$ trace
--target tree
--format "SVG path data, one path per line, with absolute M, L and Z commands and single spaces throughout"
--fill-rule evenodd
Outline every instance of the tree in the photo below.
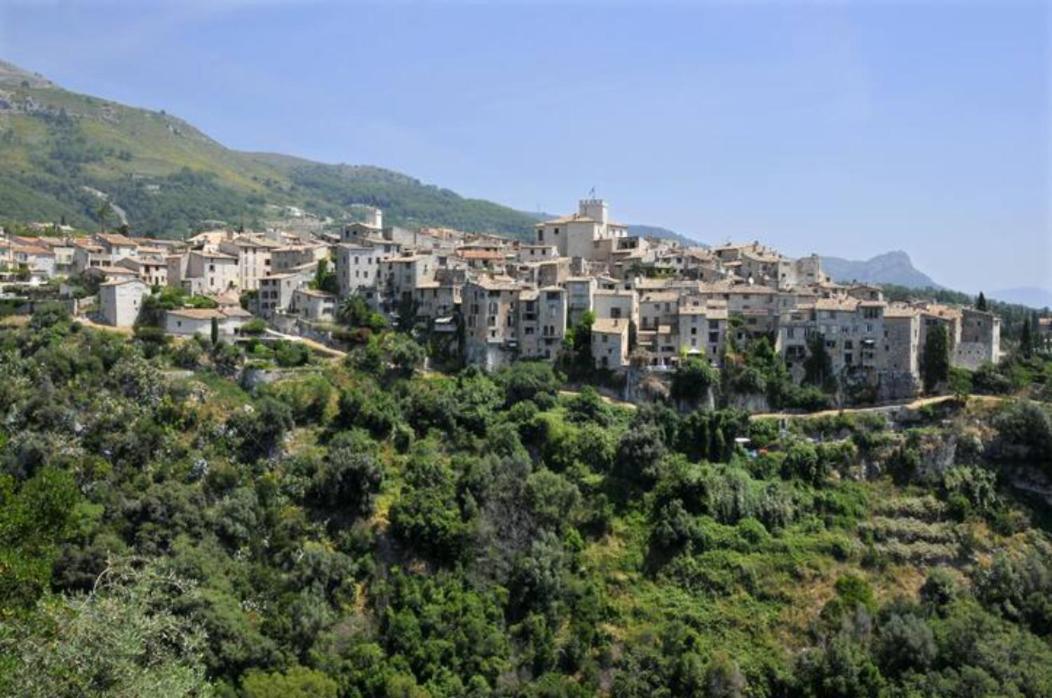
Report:
M 100 229 L 100 233 L 104 233 L 106 229 L 106 224 L 107 220 L 113 213 L 113 209 L 112 205 L 108 199 L 106 199 L 101 204 L 97 210 L 96 213 L 99 223 Z
M 247 463 L 270 455 L 277 449 L 285 435 L 293 426 L 292 411 L 286 404 L 270 397 L 264 397 L 253 406 L 249 405 L 234 412 L 228 420 L 227 425 L 231 433 L 238 441 L 242 460 Z
M 1031 322 L 1029 317 L 1024 319 L 1020 336 L 1020 349 L 1024 357 L 1029 358 L 1032 356 L 1034 347 L 1033 332 L 1031 326 Z
M 405 377 L 411 377 L 415 371 L 423 365 L 427 355 L 426 350 L 407 335 L 390 333 L 385 338 L 384 345 L 384 352 L 397 373 Z
M 505 392 L 505 404 L 509 407 L 526 400 L 532 400 L 543 406 L 551 403 L 558 393 L 560 378 L 551 364 L 545 361 L 516 361 L 496 374 L 495 379 Z
M 968 396 L 972 391 L 972 373 L 966 369 L 954 367 L 950 369 L 949 376 L 949 387 L 953 394 L 956 401 L 963 404 L 967 401 Z
M 814 445 L 806 441 L 798 440 L 787 448 L 786 456 L 783 462 L 782 473 L 784 477 L 800 479 L 813 485 L 820 485 L 828 475 L 828 469 L 823 461 Z
M 832 361 L 825 344 L 824 336 L 816 332 L 807 341 L 808 354 L 804 361 L 804 368 L 805 372 L 804 383 L 815 386 L 827 391 L 831 388 L 835 378 L 833 371 Z
M 398 328 L 401 332 L 410 333 L 413 331 L 418 313 L 418 309 L 419 303 L 409 295 L 404 295 L 398 304 L 397 311 Z
M 110 566 L 98 577 L 91 592 L 81 596 L 56 596 L 40 602 L 36 614 L 7 628 L 0 643 L 6 670 L 0 673 L 0 693 L 31 698 L 87 696 L 198 696 L 210 694 L 201 657 L 202 637 L 190 619 L 175 615 L 170 608 L 173 595 L 195 593 L 188 583 L 154 565 L 138 569 L 125 562 Z
M 930 571 L 924 583 L 919 590 L 919 596 L 922 604 L 940 614 L 955 601 L 958 594 L 957 583 L 953 575 L 947 568 L 938 567 Z
M 716 384 L 719 377 L 717 372 L 707 360 L 695 357 L 691 357 L 681 362 L 674 372 L 672 378 L 671 395 L 674 399 L 684 401 L 697 402 L 705 398 L 710 387 Z
M 592 327 L 596 318 L 594 311 L 585 311 L 578 322 L 567 334 L 564 341 L 567 346 L 572 352 L 572 366 L 578 369 L 593 369 L 593 359 L 591 349 Z
M 987 301 L 983 292 L 980 291 L 975 306 L 977 310 L 982 311 L 988 311 L 988 306 Z
M 929 329 L 921 359 L 921 371 L 925 392 L 932 392 L 939 384 L 949 379 L 950 362 L 947 330 L 944 324 L 938 323 Z
M 330 509 L 344 511 L 354 516 L 366 516 L 372 511 L 374 499 L 382 484 L 384 473 L 383 468 L 374 455 L 363 451 L 360 447 L 343 442 L 330 449 L 324 463 L 314 478 L 313 487 L 314 499 Z
M 619 441 L 615 463 L 617 474 L 621 477 L 645 486 L 653 482 L 657 475 L 657 465 L 666 451 L 660 429 L 651 423 L 647 423 L 626 431 Z
M 390 509 L 391 532 L 402 542 L 439 561 L 451 561 L 458 557 L 467 532 L 457 501 L 455 476 L 447 464 L 443 463 L 433 454 L 424 452 L 415 455 L 406 472 L 406 481 L 400 497 Z
M 909 670 L 924 671 L 934 662 L 937 652 L 934 636 L 930 626 L 922 619 L 911 613 L 901 615 L 896 613 L 883 623 L 879 635 L 876 650 L 884 675 L 897 676 Z
M 339 292 L 339 287 L 338 278 L 334 270 L 328 270 L 328 259 L 320 259 L 318 263 L 312 285 L 315 289 L 334 294 Z
M 71 474 L 46 466 L 16 489 L 14 479 L 8 475 L 0 475 L 0 615 L 11 609 L 31 607 L 50 584 L 52 565 L 58 550 L 57 546 L 68 533 L 72 520 L 72 509 L 79 497 Z
M 386 327 L 386 321 L 382 315 L 370 309 L 365 299 L 357 294 L 352 294 L 341 302 L 336 313 L 337 320 L 348 327 L 355 328 L 366 328 L 374 332 L 379 332 Z
M 706 695 L 710 698 L 739 698 L 745 694 L 747 683 L 738 666 L 726 653 L 719 652 L 711 659 L 705 673 L 705 679 Z
M 248 672 L 243 683 L 242 688 L 245 698 L 337 698 L 339 686 L 336 681 L 321 672 L 300 666 L 294 666 L 285 672 L 275 672 L 265 673 L 254 669 Z

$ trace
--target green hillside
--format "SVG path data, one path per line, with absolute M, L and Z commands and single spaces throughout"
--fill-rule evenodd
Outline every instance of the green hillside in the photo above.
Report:
M 140 109 L 68 91 L 16 67 L 0 62 L 0 222 L 65 219 L 69 224 L 87 228 L 95 226 L 103 194 L 109 197 L 114 205 L 125 213 L 134 233 L 177 237 L 210 220 L 257 222 L 267 204 L 296 205 L 315 213 L 340 219 L 352 204 L 369 204 L 383 207 L 389 223 L 449 226 L 471 231 L 528 235 L 534 220 L 532 216 L 490 202 L 469 199 L 392 171 L 370 166 L 329 165 L 281 155 L 239 152 L 224 147 L 188 123 L 169 114 Z

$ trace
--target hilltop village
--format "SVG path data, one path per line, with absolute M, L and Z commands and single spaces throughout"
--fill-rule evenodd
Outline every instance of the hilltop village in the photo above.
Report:
M 101 324 L 129 328 L 142 321 L 143 299 L 160 289 L 178 289 L 188 301 L 166 310 L 159 324 L 168 335 L 239 337 L 250 323 L 284 337 L 308 337 L 326 344 L 349 302 L 361 302 L 396 326 L 410 324 L 453 349 L 464 363 L 492 370 L 519 359 L 558 360 L 572 331 L 589 330 L 593 366 L 613 373 L 669 371 L 688 357 L 702 358 L 719 368 L 727 349 L 767 335 L 797 381 L 803 378 L 805 361 L 821 342 L 836 377 L 869 386 L 881 400 L 916 395 L 920 385 L 920 358 L 931 327 L 945 326 L 951 365 L 972 369 L 1000 358 L 1000 321 L 994 314 L 978 309 L 925 302 L 889 303 L 878 286 L 834 283 L 824 272 L 817 254 L 793 260 L 756 241 L 707 248 L 630 235 L 627 227 L 611 219 L 606 201 L 586 198 L 572 214 L 537 223 L 532 242 L 433 228 L 408 229 L 384 225 L 381 210 L 364 206 L 364 220 L 345 225 L 337 232 L 314 230 L 247 232 L 225 229 L 202 232 L 182 242 L 112 234 L 0 237 L 0 262 L 19 283 L 31 286 L 59 276 L 85 280 L 97 287 L 97 297 L 81 299 L 75 310 Z

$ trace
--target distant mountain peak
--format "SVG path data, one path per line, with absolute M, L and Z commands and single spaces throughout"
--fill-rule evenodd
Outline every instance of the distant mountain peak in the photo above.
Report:
M 915 268 L 907 252 L 900 250 L 894 250 L 874 256 L 867 260 L 851 260 L 835 257 L 822 257 L 823 268 L 836 282 L 855 282 L 891 284 L 917 288 L 942 288 L 932 278 Z

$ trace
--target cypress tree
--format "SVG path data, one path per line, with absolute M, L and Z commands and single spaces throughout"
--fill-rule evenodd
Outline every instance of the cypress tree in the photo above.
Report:
M 1020 337 L 1020 349 L 1023 355 L 1028 358 L 1033 354 L 1033 343 L 1030 317 L 1024 319 Z
M 982 291 L 980 291 L 976 304 L 976 309 L 982 311 L 987 311 L 988 308 L 987 301 Z
M 803 363 L 805 373 L 804 382 L 818 387 L 830 393 L 834 377 L 833 373 L 832 360 L 826 348 L 824 336 L 816 333 L 808 341 L 808 354 Z
M 922 353 L 921 362 L 921 370 L 924 387 L 926 392 L 930 392 L 940 383 L 948 380 L 950 363 L 949 358 L 948 336 L 946 328 L 942 323 L 935 325 L 929 330 Z

